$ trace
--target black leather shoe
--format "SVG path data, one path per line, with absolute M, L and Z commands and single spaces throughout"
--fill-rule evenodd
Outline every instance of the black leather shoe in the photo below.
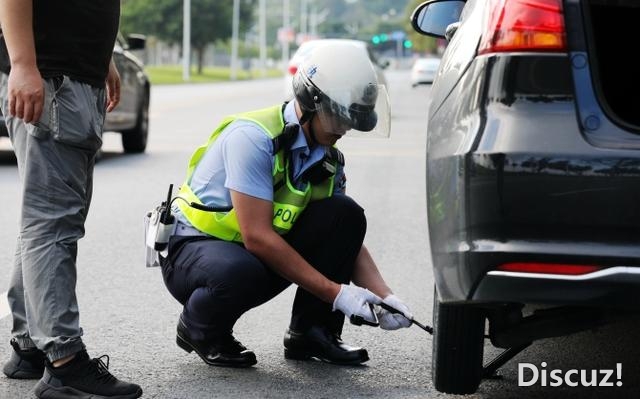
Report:
M 14 338 L 9 342 L 13 348 L 10 359 L 3 367 L 3 372 L 8 378 L 17 379 L 38 379 L 42 377 L 45 366 L 45 356 L 43 352 L 35 348 L 29 349 L 21 349 L 18 343 Z
M 213 366 L 232 367 L 250 367 L 257 363 L 255 353 L 249 350 L 233 337 L 231 333 L 217 337 L 215 340 L 200 341 L 191 339 L 189 335 L 188 330 L 181 318 L 178 324 L 176 341 L 178 346 L 190 354 L 194 350 L 201 358 L 206 363 Z
M 334 333 L 329 332 L 326 328 L 314 326 L 305 332 L 299 332 L 289 329 L 285 332 L 284 343 L 285 348 L 284 353 L 285 359 L 304 360 L 312 358 L 316 358 L 329 363 L 341 365 L 357 365 L 366 362 L 369 358 L 366 349 L 350 346 L 342 342 L 340 336 Z

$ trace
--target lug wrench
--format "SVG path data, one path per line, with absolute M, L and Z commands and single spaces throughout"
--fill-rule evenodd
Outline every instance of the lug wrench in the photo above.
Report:
M 421 324 L 421 323 L 412 318 L 408 320 L 410 320 L 412 324 L 414 324 L 428 333 L 432 335 L 433 335 L 433 328 L 429 326 Z M 384 303 L 381 303 L 377 305 L 391 313 L 398 314 L 402 315 L 406 318 L 402 312 Z
M 350 322 L 355 325 L 361 326 L 362 324 L 373 326 L 378 326 L 379 324 L 377 319 L 373 324 L 362 317 L 357 315 L 352 315 L 350 318 Z M 424 325 L 412 318 L 408 320 L 410 320 L 412 324 L 414 324 L 428 333 L 433 335 L 433 328 L 429 326 Z M 381 303 L 376 305 L 394 314 L 400 314 L 406 318 L 402 312 L 396 309 L 391 306 L 384 303 Z M 372 313 L 376 315 L 372 305 L 370 305 Z
M 353 314 L 355 315 L 350 316 L 350 323 L 356 325 L 356 326 L 367 325 L 375 327 L 379 326 L 379 323 L 374 309 L 372 304 L 369 304 L 370 309 L 376 321 L 372 322 L 371 322 L 367 320 L 363 317 L 358 315 Z

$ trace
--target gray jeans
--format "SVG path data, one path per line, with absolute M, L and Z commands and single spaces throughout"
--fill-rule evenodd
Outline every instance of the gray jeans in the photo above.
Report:
M 22 203 L 13 274 L 8 293 L 8 300 L 13 316 L 13 334 L 22 348 L 36 347 L 44 351 L 51 362 L 78 352 L 84 348 L 75 291 L 77 278 L 76 269 L 77 242 L 84 234 L 84 225 L 91 199 L 93 171 L 96 151 L 100 148 L 106 103 L 105 91 L 63 77 L 44 80 L 45 94 L 43 114 L 37 123 L 27 124 L 20 119 L 8 115 L 7 74 L 0 74 L 0 103 L 17 160 L 22 192 Z

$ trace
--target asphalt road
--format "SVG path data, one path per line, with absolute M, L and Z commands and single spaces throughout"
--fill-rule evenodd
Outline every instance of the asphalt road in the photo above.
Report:
M 245 314 L 236 325 L 235 336 L 258 355 L 258 364 L 249 370 L 207 367 L 196 355 L 183 352 L 175 344 L 175 326 L 181 307 L 166 291 L 158 268 L 144 268 L 142 216 L 165 197 L 168 184 L 181 184 L 191 152 L 204 141 L 224 115 L 279 103 L 284 92 L 281 79 L 205 85 L 161 86 L 152 88 L 150 144 L 145 155 L 123 155 L 118 134 L 105 134 L 104 156 L 96 168 L 93 203 L 78 256 L 78 292 L 84 338 L 91 356 L 111 355 L 110 369 L 118 377 L 140 383 L 147 398 L 407 398 L 454 397 L 436 393 L 431 382 L 431 337 L 417 327 L 393 332 L 367 327 L 345 326 L 344 341 L 368 348 L 371 360 L 363 367 L 339 367 L 317 362 L 288 361 L 283 358 L 282 341 L 294 292 L 292 287 L 270 302 Z M 410 304 L 417 320 L 431 325 L 433 281 L 429 262 L 424 179 L 425 167 L 426 108 L 429 102 L 429 86 L 410 88 L 408 71 L 388 71 L 392 109 L 392 129 L 391 138 L 343 138 L 339 144 L 347 159 L 348 192 L 366 209 L 369 227 L 366 243 L 394 292 Z M 636 320 L 567 337 L 541 341 L 522 353 L 500 371 L 504 379 L 485 381 L 473 398 L 636 397 L 640 392 L 637 344 L 638 324 Z M 0 294 L 5 292 L 9 280 L 17 225 L 19 192 L 16 164 L 6 142 L 0 142 L 0 243 Z M 622 364 L 621 387 L 543 387 L 540 382 L 530 387 L 518 387 L 518 363 L 540 364 L 547 361 L 547 369 L 616 369 L 616 363 Z M 0 398 L 26 398 L 34 382 L 10 380 L 0 376 Z M 0 344 L 9 342 L 11 323 L 0 300 Z M 8 359 L 10 346 L 1 344 L 0 359 Z M 487 346 L 487 359 L 499 352 Z

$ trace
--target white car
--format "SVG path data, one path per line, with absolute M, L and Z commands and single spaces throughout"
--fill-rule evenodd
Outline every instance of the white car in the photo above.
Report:
M 440 63 L 440 58 L 432 57 L 430 58 L 418 58 L 414 63 L 411 70 L 411 84 L 413 88 L 421 84 L 429 84 L 433 83 L 437 73 Z
M 343 39 L 317 39 L 302 43 L 299 48 L 295 51 L 288 64 L 284 80 L 284 88 L 285 98 L 287 101 L 293 99 L 292 79 L 301 63 L 311 52 L 316 46 L 333 43 L 353 43 L 354 47 L 354 51 L 366 51 L 371 61 L 374 66 L 379 84 L 387 86 L 387 82 L 384 73 L 383 69 L 389 65 L 389 61 L 382 61 L 377 58 L 369 47 L 367 42 L 359 40 Z

